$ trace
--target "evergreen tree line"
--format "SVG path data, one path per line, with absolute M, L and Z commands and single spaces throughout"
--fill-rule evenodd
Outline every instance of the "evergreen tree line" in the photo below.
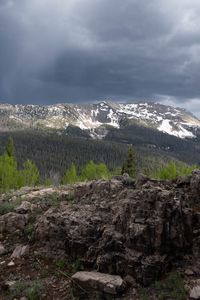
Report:
M 61 178 L 59 173 L 53 172 L 49 174 L 44 178 L 40 176 L 40 173 L 35 163 L 28 159 L 23 164 L 21 168 L 19 168 L 16 160 L 14 143 L 12 138 L 9 138 L 6 145 L 4 152 L 0 157 L 0 191 L 5 191 L 11 189 L 17 189 L 23 186 L 33 186 L 37 184 L 53 185 L 66 184 L 72 184 L 76 182 L 87 181 L 101 179 L 108 179 L 115 175 L 127 173 L 130 177 L 135 178 L 137 177 L 138 173 L 145 173 L 150 177 L 164 180 L 169 179 L 173 180 L 180 176 L 189 175 L 196 166 L 190 166 L 186 164 L 172 160 L 163 165 L 158 165 L 157 167 L 150 171 L 150 169 L 141 171 L 137 169 L 137 156 L 135 151 L 132 146 L 129 147 L 127 154 L 124 158 L 124 162 L 122 166 L 111 170 L 108 167 L 105 163 L 95 163 L 92 159 L 82 167 L 77 168 L 76 164 L 72 163 L 70 167 L 65 171 L 63 176 Z

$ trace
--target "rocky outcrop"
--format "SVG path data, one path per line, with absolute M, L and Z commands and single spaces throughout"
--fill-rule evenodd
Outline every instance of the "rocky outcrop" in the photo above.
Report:
M 22 215 L 17 213 L 11 212 L 4 215 L 0 216 L 0 233 L 8 232 L 9 233 L 13 233 L 17 230 L 23 230 L 28 222 L 28 215 L 26 214 Z
M 132 182 L 128 186 L 121 176 L 109 181 L 98 181 L 74 186 L 74 199 L 73 204 L 62 204 L 59 210 L 50 208 L 45 214 L 40 217 L 36 225 L 35 238 L 41 241 L 50 243 L 52 248 L 58 247 L 74 259 L 80 259 L 87 268 L 97 268 L 99 271 L 123 276 L 130 275 L 143 285 L 148 284 L 170 269 L 173 263 L 182 256 L 188 253 L 199 255 L 200 243 L 200 233 L 198 229 L 200 224 L 200 213 L 192 208 L 193 199 L 198 193 L 199 172 L 195 172 L 191 178 L 175 182 L 161 182 L 142 177 L 136 183 Z
M 86 295 L 85 299 L 96 299 L 92 296 L 97 295 L 97 299 L 108 299 L 114 295 L 118 299 L 130 299 L 130 296 L 120 294 L 126 286 L 131 292 L 131 298 L 136 296 L 141 286 L 148 286 L 153 282 L 172 269 L 181 272 L 191 296 L 194 300 L 199 291 L 200 264 L 200 172 L 196 169 L 192 175 L 186 178 L 180 178 L 174 182 L 152 180 L 142 175 L 135 181 L 126 176 L 116 176 L 110 180 L 102 180 L 49 189 L 39 188 L 34 190 L 18 191 L 8 199 L 1 198 L 2 203 L 8 201 L 16 204 L 13 209 L 14 211 L 0 216 L 0 281 L 18 280 L 22 277 L 26 280 L 29 266 L 37 279 L 48 273 L 46 281 L 51 288 L 50 296 L 44 295 L 43 299 L 51 299 L 57 285 L 59 285 L 59 295 L 71 291 L 69 287 L 71 282 L 76 289 L 81 288 Z M 54 270 L 56 266 L 60 266 L 61 270 L 56 270 L 60 275 L 64 275 L 63 282 L 58 282 L 48 270 Z M 74 274 L 78 268 L 85 271 L 76 273 L 71 279 L 67 274 Z M 67 266 L 69 273 L 62 272 L 62 266 Z M 114 283 L 110 285 L 110 278 L 115 278 Z M 72 299 L 64 295 L 60 299 Z M 3 290 L 0 283 L 0 297 Z M 68 286 L 64 281 L 68 279 Z M 149 299 L 155 299 L 152 295 Z M 82 300 L 84 295 L 80 294 Z M 88 288 L 90 292 L 88 297 Z

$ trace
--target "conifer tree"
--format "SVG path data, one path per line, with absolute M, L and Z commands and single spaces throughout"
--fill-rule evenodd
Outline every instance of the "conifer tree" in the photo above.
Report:
M 123 164 L 121 173 L 123 174 L 126 173 L 130 175 L 128 176 L 135 178 L 136 176 L 136 163 L 135 150 L 134 152 L 133 147 L 129 147 L 128 149 L 128 153 L 127 158 L 124 164 Z
M 14 145 L 13 138 L 11 137 L 9 137 L 7 142 L 5 150 L 6 154 L 10 157 L 13 157 L 14 155 Z

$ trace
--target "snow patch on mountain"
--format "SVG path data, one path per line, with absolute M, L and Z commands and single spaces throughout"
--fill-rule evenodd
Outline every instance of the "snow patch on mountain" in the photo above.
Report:
M 158 130 L 168 134 L 173 135 L 180 138 L 195 138 L 195 135 L 191 132 L 189 131 L 179 124 L 175 126 L 179 129 L 177 130 L 173 129 L 173 127 L 170 123 L 172 122 L 168 119 L 166 119 L 162 121 L 161 125 L 157 128 Z

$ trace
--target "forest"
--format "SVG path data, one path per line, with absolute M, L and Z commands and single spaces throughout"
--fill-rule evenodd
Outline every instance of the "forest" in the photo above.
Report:
M 177 177 L 191 174 L 193 169 L 198 167 L 194 165 L 190 166 L 182 162 L 171 160 L 164 164 L 158 164 L 151 168 L 138 169 L 138 156 L 134 148 L 130 145 L 123 154 L 123 162 L 121 166 L 118 160 L 118 166 L 114 168 L 110 168 L 105 162 L 95 162 L 91 159 L 80 166 L 73 162 L 67 167 L 63 173 L 50 170 L 50 173 L 41 173 L 34 161 L 27 159 L 21 165 L 17 162 L 16 153 L 16 149 L 13 138 L 9 137 L 5 145 L 3 154 L 0 157 L 0 191 L 3 192 L 12 189 L 18 189 L 24 186 L 47 185 L 45 186 L 64 184 L 74 184 L 72 183 L 87 181 L 101 179 L 110 179 L 112 176 L 127 173 L 131 178 L 136 179 L 139 174 L 143 173 L 148 176 L 158 179 L 176 179 Z

